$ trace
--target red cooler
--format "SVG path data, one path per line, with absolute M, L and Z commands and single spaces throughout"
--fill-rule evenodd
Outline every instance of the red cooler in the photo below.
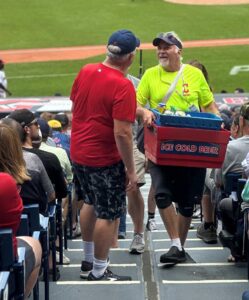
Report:
M 230 132 L 224 129 L 218 130 L 211 130 L 195 128 L 176 127 L 168 126 L 159 126 L 155 124 L 150 128 L 145 127 L 144 134 L 145 153 L 148 158 L 149 159 L 156 164 L 161 165 L 183 166 L 190 167 L 219 168 L 221 167 L 224 160 L 225 155 L 228 142 L 229 142 Z

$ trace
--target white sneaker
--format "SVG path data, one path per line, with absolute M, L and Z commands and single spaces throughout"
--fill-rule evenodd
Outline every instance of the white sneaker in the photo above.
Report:
M 70 264 L 70 260 L 63 252 L 63 265 L 69 265 Z M 60 255 L 59 251 L 56 251 L 56 263 L 59 263 L 60 261 Z
M 135 234 L 130 246 L 130 250 L 129 250 L 131 254 L 140 254 L 144 252 L 145 246 L 145 242 L 143 236 L 139 234 Z
M 194 219 L 198 219 L 201 218 L 201 210 L 202 209 L 198 208 L 193 212 L 193 214 L 192 218 Z
M 149 231 L 156 231 L 158 230 L 155 218 L 150 218 L 152 219 L 149 219 L 146 225 L 146 229 Z
M 81 236 L 81 231 L 79 223 L 77 223 L 76 226 L 72 231 L 72 236 L 73 238 L 77 238 L 77 237 Z

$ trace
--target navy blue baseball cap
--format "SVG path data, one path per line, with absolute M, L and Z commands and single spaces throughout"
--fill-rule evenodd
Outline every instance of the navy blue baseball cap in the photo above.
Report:
M 182 49 L 183 48 L 182 43 L 178 37 L 174 32 L 165 32 L 167 33 L 162 33 L 158 34 L 158 36 L 153 40 L 153 44 L 154 46 L 158 46 L 161 41 L 163 41 L 170 45 L 175 45 L 180 49 Z
M 130 53 L 134 51 L 140 45 L 140 41 L 131 31 L 127 30 L 118 30 L 111 35 L 108 41 L 108 43 L 107 47 L 109 51 L 115 54 L 119 54 L 121 55 Z M 119 47 L 115 49 L 115 47 L 109 47 L 111 46 L 115 46 Z

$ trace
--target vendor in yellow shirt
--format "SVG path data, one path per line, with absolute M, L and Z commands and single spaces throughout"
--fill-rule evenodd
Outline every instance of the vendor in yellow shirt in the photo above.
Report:
M 186 239 L 193 212 L 194 204 L 200 203 L 202 195 L 205 177 L 206 169 L 202 168 L 167 166 L 156 165 L 149 160 L 149 167 L 152 180 L 152 184 L 155 190 L 155 199 L 161 216 L 171 241 L 171 245 L 169 251 L 160 256 L 160 263 L 171 263 L 175 264 L 186 260 L 186 254 L 183 247 Z M 154 108 L 158 107 L 181 68 L 182 42 L 176 33 L 172 32 L 160 33 L 153 41 L 153 45 L 157 48 L 157 56 L 159 61 L 159 65 L 148 69 L 143 76 L 139 84 L 137 91 L 137 116 L 141 118 L 145 125 L 150 125 L 155 118 L 153 112 L 144 107 Z M 201 71 L 190 65 L 186 65 L 177 83 L 176 87 L 168 100 L 166 104 L 166 110 L 172 107 L 176 110 L 186 111 L 191 110 L 207 112 L 218 114 L 213 95 Z M 178 203 L 178 216 L 172 203 L 172 202 Z

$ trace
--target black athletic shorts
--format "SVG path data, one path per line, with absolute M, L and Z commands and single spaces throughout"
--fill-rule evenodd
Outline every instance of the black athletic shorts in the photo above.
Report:
M 155 190 L 155 195 L 162 194 L 167 194 L 168 198 L 173 202 L 178 203 L 178 206 L 184 205 L 182 206 L 197 204 L 201 202 L 205 180 L 206 168 L 198 168 L 170 166 L 165 166 L 157 165 L 149 161 L 149 168 L 152 180 L 152 184 Z

